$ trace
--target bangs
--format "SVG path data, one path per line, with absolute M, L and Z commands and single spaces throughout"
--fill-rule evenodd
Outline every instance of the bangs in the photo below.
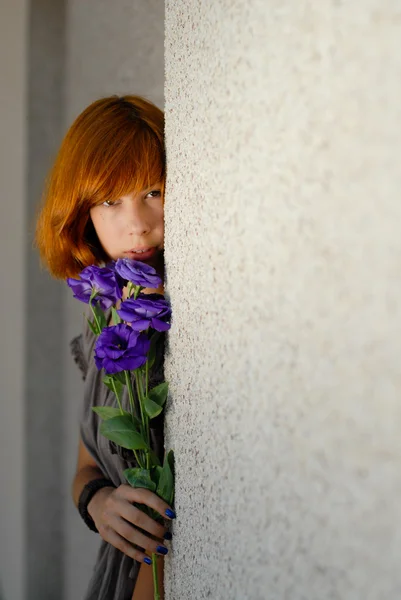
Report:
M 92 138 L 91 148 L 83 163 L 82 175 L 81 202 L 89 208 L 106 200 L 114 200 L 131 193 L 138 193 L 160 181 L 164 183 L 165 173 L 165 158 L 164 149 L 157 136 L 150 127 L 146 126 L 139 129 L 137 122 L 130 129 L 125 121 L 124 130 L 110 132 L 109 137 L 100 131 L 100 139 L 97 145 Z

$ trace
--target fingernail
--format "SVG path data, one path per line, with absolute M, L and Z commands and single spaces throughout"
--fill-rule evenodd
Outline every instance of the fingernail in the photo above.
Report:
M 164 535 L 163 538 L 167 540 L 171 540 L 172 539 L 172 535 L 171 533 L 167 531 Z
M 152 563 L 152 560 L 150 558 L 146 557 L 145 556 L 144 561 L 145 563 L 149 565 L 153 564 Z
M 157 552 L 162 554 L 165 555 L 168 553 L 168 549 L 166 547 L 162 546 L 157 546 L 156 550 Z
M 172 519 L 176 518 L 176 516 L 175 512 L 170 509 L 166 509 L 165 513 L 168 517 Z

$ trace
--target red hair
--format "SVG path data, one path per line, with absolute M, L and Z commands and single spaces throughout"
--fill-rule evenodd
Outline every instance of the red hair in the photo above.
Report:
M 164 113 L 150 101 L 138 96 L 127 95 L 122 97 L 114 96 L 95 101 L 78 116 L 66 134 L 47 180 L 41 208 L 37 220 L 35 241 L 40 253 L 42 261 L 55 278 L 76 277 L 84 267 L 108 260 L 97 238 L 89 213 L 92 207 L 108 199 L 115 199 L 133 192 L 139 192 L 162 180 L 162 198 L 164 196 L 165 168 L 164 127 Z

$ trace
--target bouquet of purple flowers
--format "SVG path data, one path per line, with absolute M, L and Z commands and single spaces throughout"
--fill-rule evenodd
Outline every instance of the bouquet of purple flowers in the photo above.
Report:
M 138 466 L 123 471 L 128 483 L 133 487 L 141 487 L 151 490 L 172 506 L 174 495 L 174 455 L 172 450 L 165 454 L 162 466 L 150 443 L 149 422 L 163 411 L 168 392 L 168 383 L 164 382 L 149 390 L 149 372 L 155 361 L 157 341 L 161 333 L 170 329 L 171 308 L 162 294 L 140 294 L 145 287 L 156 288 L 162 283 L 154 268 L 142 262 L 126 259 L 120 259 L 103 267 L 91 266 L 81 270 L 80 279 L 68 278 L 67 282 L 77 299 L 89 305 L 94 319 L 88 319 L 89 326 L 97 338 L 94 357 L 97 368 L 105 373 L 103 382 L 115 394 L 117 407 L 102 406 L 92 407 L 102 420 L 100 431 L 107 438 L 122 447 L 133 451 Z M 159 597 L 157 575 L 156 554 L 152 554 L 155 599 Z M 157 512 L 145 505 L 137 506 L 152 518 L 160 522 L 162 518 Z M 123 410 L 121 399 L 124 386 L 128 389 L 130 411 Z M 105 312 L 110 310 L 113 324 L 109 326 Z M 128 297 L 122 301 L 124 287 Z M 133 380 L 136 388 L 136 399 L 133 390 Z

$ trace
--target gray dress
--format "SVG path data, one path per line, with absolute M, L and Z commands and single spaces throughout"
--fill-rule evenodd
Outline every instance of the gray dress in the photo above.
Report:
M 84 397 L 80 420 L 80 434 L 85 446 L 98 465 L 105 477 L 111 479 L 116 487 L 126 482 L 123 472 L 126 468 L 138 466 L 132 451 L 120 448 L 99 433 L 101 421 L 97 414 L 91 410 L 91 406 L 117 406 L 114 394 L 102 383 L 103 371 L 98 371 L 93 358 L 96 338 L 89 328 L 85 319 L 83 333 L 71 341 L 71 350 L 75 361 L 79 367 L 85 380 Z M 102 539 L 98 555 L 84 600 L 131 600 L 141 562 L 132 559 Z M 149 389 L 164 381 L 164 356 L 165 332 L 158 340 L 155 363 L 149 374 Z M 162 462 L 164 453 L 163 424 L 164 420 L 163 413 L 150 422 L 151 445 Z M 122 400 L 123 408 L 130 409 L 126 387 Z

